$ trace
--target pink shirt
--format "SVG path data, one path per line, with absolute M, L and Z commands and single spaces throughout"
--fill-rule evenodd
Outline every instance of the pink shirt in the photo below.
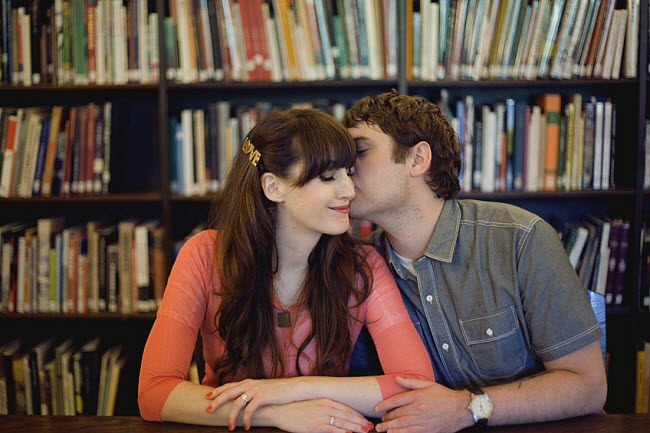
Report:
M 213 319 L 221 298 L 212 292 L 221 285 L 214 269 L 213 250 L 216 231 L 204 231 L 189 239 L 181 250 L 171 272 L 161 305 L 144 350 L 140 373 L 138 399 L 141 414 L 144 419 L 159 421 L 162 408 L 171 391 L 186 378 L 193 354 L 197 334 L 200 330 L 203 342 L 203 355 L 206 365 L 203 384 L 213 387 L 218 386 L 217 376 L 212 367 L 223 352 L 224 344 L 214 329 Z M 368 254 L 367 259 L 373 273 L 373 284 L 369 297 L 357 308 L 353 307 L 356 302 L 352 296 L 349 302 L 353 314 L 357 313 L 360 320 L 366 323 L 376 346 L 381 363 L 386 375 L 376 377 L 384 399 L 404 390 L 394 381 L 394 375 L 432 380 L 434 375 L 427 352 L 408 315 L 395 282 L 383 258 L 371 246 L 363 246 Z M 297 376 L 295 365 L 298 348 L 311 329 L 311 320 L 305 305 L 296 305 L 290 308 L 293 326 L 289 328 L 276 327 L 276 334 L 281 345 L 285 362 L 285 376 L 290 377 Z M 313 341 L 305 350 L 300 360 L 300 367 L 303 372 L 311 371 L 310 359 L 316 359 Z M 364 323 L 350 320 L 351 344 L 355 343 Z M 274 301 L 274 311 L 279 312 L 280 304 Z

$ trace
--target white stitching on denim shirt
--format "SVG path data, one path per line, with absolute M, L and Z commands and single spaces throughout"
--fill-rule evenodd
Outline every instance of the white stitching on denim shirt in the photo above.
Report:
M 537 218 L 530 221 L 529 224 L 528 228 L 525 233 L 520 240 L 517 245 L 517 254 L 518 252 L 517 262 L 519 262 L 519 254 L 521 254 L 523 244 L 527 241 L 529 237 L 532 232 L 533 226 L 539 221 L 541 221 L 541 218 Z
M 524 230 L 529 230 L 530 225 L 526 226 L 518 223 L 513 223 L 493 222 L 482 220 L 461 220 L 461 223 L 464 224 L 473 226 L 477 225 L 489 227 L 495 227 L 506 228 L 513 227 L 518 228 Z
M 472 345 L 478 343 L 484 343 L 497 341 L 504 338 L 509 336 L 515 333 L 519 330 L 519 326 L 516 313 L 513 304 L 510 307 L 503 310 L 494 314 L 474 318 L 465 320 L 458 320 L 460 325 L 461 331 L 466 341 L 467 345 Z M 505 334 L 500 334 L 495 337 L 487 339 L 475 340 L 471 340 L 465 331 L 463 324 L 479 320 L 484 320 L 493 317 L 500 316 L 509 312 L 513 316 L 515 323 L 515 327 L 511 330 Z
M 539 354 L 546 353 L 552 350 L 556 349 L 565 345 L 573 342 L 581 338 L 597 329 L 601 329 L 599 324 L 597 324 L 583 332 L 569 339 L 565 340 L 547 348 L 535 351 Z

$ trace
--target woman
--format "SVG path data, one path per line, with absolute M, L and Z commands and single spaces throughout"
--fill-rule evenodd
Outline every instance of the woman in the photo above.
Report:
M 433 380 L 433 373 L 423 345 L 408 316 L 390 271 L 373 247 L 357 245 L 347 233 L 349 204 L 356 194 L 348 172 L 356 157 L 355 145 L 347 130 L 329 115 L 314 109 L 295 109 L 267 115 L 251 130 L 231 167 L 212 229 L 192 237 L 182 248 L 172 270 L 160 309 L 144 350 L 139 385 L 139 407 L 144 419 L 215 425 L 273 426 L 290 431 L 344 431 L 365 432 L 373 426 L 361 415 L 378 417 L 373 406 L 388 396 L 404 391 L 393 379 L 398 375 Z M 365 323 L 376 344 L 386 376 L 347 378 L 351 349 Z M 198 331 L 202 339 L 206 371 L 202 386 L 185 381 Z

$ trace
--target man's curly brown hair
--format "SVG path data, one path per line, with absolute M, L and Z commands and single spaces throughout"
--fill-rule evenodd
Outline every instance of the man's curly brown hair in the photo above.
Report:
M 368 96 L 358 101 L 344 116 L 343 122 L 346 127 L 352 128 L 363 122 L 378 127 L 393 139 L 392 161 L 396 163 L 404 163 L 411 147 L 422 141 L 426 142 L 430 145 L 432 156 L 431 164 L 426 177 L 427 183 L 436 196 L 446 199 L 455 198 L 460 190 L 459 174 L 461 167 L 461 150 L 458 138 L 449 121 L 442 113 L 438 106 L 422 97 L 416 96 L 401 95 L 395 89 L 374 97 Z

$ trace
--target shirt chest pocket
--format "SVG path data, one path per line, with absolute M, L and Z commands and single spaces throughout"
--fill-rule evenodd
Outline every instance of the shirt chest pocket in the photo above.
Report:
M 495 313 L 467 319 L 458 320 L 470 355 L 478 373 L 488 379 L 499 379 L 514 376 L 526 366 L 526 348 L 514 307 L 514 305 Z

